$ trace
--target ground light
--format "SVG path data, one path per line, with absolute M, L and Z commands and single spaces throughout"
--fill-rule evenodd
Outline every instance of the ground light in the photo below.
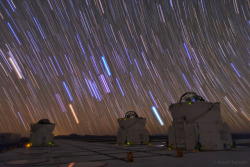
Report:
M 49 145 L 52 146 L 55 144 L 53 142 L 49 142 Z
M 28 143 L 24 146 L 27 148 L 31 147 L 32 145 L 32 143 Z

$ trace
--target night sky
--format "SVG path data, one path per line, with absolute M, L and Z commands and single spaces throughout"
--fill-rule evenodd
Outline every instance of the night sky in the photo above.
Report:
M 147 128 L 151 134 L 165 134 L 172 120 L 168 107 L 172 103 L 178 102 L 182 94 L 190 91 L 195 92 L 210 102 L 220 102 L 222 119 L 228 124 L 233 132 L 250 132 L 249 80 L 250 46 L 249 38 L 250 18 L 250 0 L 142 0 L 78 0 L 0 0 L 0 132 L 14 132 L 28 135 L 30 130 L 30 123 L 38 121 L 43 118 L 48 118 L 51 122 L 56 123 L 55 135 L 76 133 L 83 135 L 116 135 L 118 128 L 117 118 L 124 117 L 125 113 L 131 110 L 136 111 L 138 115 L 147 118 Z

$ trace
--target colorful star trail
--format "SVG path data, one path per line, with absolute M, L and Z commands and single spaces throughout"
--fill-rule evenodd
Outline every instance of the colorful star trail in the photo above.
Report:
M 249 36 L 250 16 L 250 2 L 245 0 L 110 0 L 0 0 L 0 132 L 16 132 L 26 136 L 30 133 L 29 124 L 45 118 L 56 124 L 55 135 L 76 133 L 83 135 L 115 135 L 118 129 L 117 118 L 124 117 L 126 111 L 133 110 L 140 116 L 147 118 L 147 128 L 151 134 L 161 134 L 166 133 L 172 119 L 168 109 L 169 105 L 178 101 L 182 94 L 189 91 L 195 92 L 203 97 L 206 101 L 221 102 L 221 113 L 224 121 L 229 124 L 233 132 L 250 131 L 249 82 L 249 66 L 250 44 Z

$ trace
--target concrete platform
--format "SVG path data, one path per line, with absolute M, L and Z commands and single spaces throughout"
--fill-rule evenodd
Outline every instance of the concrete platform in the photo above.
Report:
M 23 166 L 28 167 L 32 166 L 47 167 L 79 167 L 77 166 L 86 167 L 100 167 L 104 166 L 111 167 L 159 167 L 172 166 L 176 167 L 189 166 L 203 166 L 212 167 L 217 166 L 221 167 L 236 166 L 250 166 L 250 158 L 249 160 L 250 151 L 250 147 L 239 147 L 234 150 L 226 151 L 196 152 L 191 152 L 183 151 L 183 157 L 177 157 L 177 154 L 175 150 L 170 151 L 165 147 L 164 143 L 156 142 L 149 146 L 145 145 L 131 146 L 127 147 L 123 146 L 117 146 L 108 142 L 104 143 L 100 143 L 66 140 L 55 140 L 56 145 L 53 147 L 44 147 L 18 148 L 0 155 L 0 167 L 9 166 L 11 167 L 16 166 Z M 133 157 L 133 162 L 127 162 L 127 153 L 132 151 Z

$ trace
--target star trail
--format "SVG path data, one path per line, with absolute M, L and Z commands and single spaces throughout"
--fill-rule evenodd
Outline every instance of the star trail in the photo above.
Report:
M 83 135 L 116 135 L 118 127 L 117 119 L 123 117 L 127 111 L 136 111 L 138 115 L 147 119 L 147 128 L 151 134 L 165 134 L 172 120 L 168 107 L 172 103 L 178 102 L 182 94 L 191 91 L 200 95 L 207 101 L 221 103 L 221 114 L 225 122 L 229 124 L 232 132 L 250 131 L 249 82 L 249 66 L 250 44 L 249 36 L 250 16 L 250 5 L 249 0 L 112 0 L 0 0 L 0 125 L 0 132 L 13 132 L 28 136 L 30 129 L 29 124 L 45 118 L 56 124 L 55 135 L 76 133 Z

